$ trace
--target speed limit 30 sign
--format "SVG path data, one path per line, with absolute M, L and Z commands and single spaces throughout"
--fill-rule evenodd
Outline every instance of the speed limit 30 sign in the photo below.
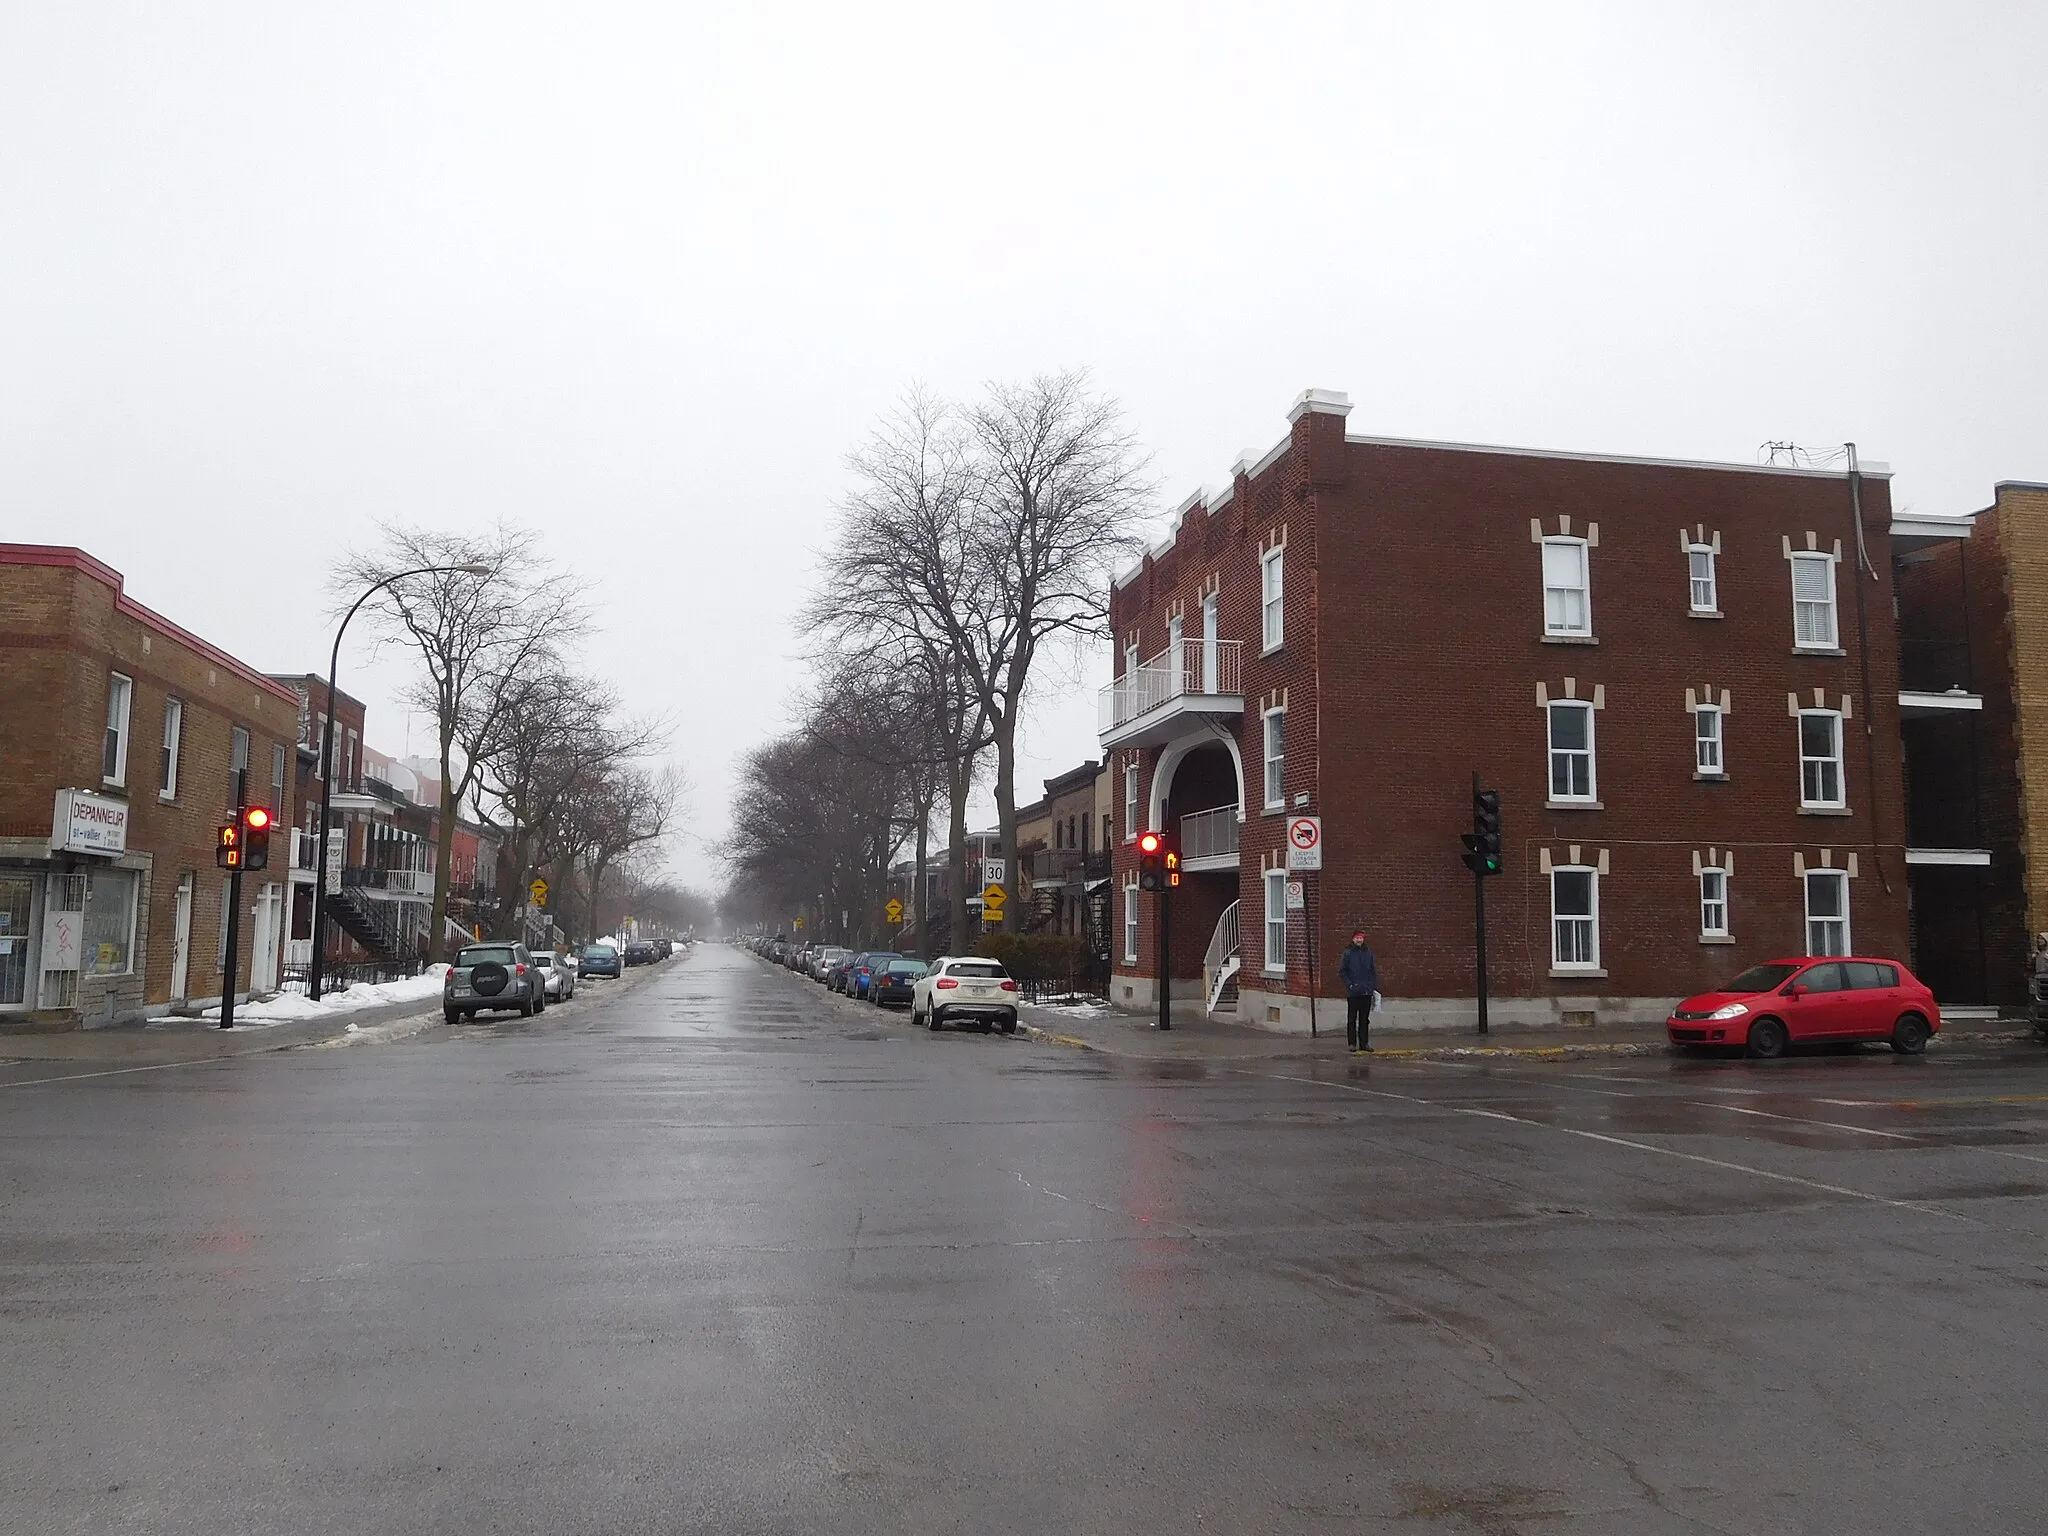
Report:
M 1296 816 L 1289 820 L 1287 828 L 1287 868 L 1291 871 L 1321 871 L 1323 852 L 1322 824 L 1320 816 Z

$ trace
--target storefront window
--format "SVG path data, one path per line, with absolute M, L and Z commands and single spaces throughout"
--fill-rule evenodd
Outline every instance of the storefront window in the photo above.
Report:
M 133 871 L 98 869 L 88 874 L 80 956 L 82 973 L 87 976 L 102 977 L 128 974 L 132 968 L 138 874 Z

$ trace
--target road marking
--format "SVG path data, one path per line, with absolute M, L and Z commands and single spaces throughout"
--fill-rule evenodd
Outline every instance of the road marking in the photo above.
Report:
M 1449 1105 L 1430 1099 L 1313 1078 L 1233 1068 L 1237 1072 L 1419 1105 L 1446 1113 L 1506 1121 L 1541 1131 L 1549 1131 L 1724 1170 L 1742 1173 L 1823 1192 L 1974 1225 L 1981 1224 L 1971 1218 L 1934 1205 L 1898 1199 L 1804 1177 L 1602 1133 L 1546 1123 L 1496 1110 Z
M 1922 1138 L 1913 1134 L 1885 1131 L 1838 1122 L 1833 1122 L 1776 1114 L 1743 1106 L 1702 1101 L 1684 1101 L 1695 1107 L 1717 1109 L 1726 1112 L 1748 1115 L 1790 1123 L 1813 1126 L 1908 1142 L 1919 1142 Z
M 175 1068 L 235 1059 L 242 1055 L 262 1053 L 253 1051 L 233 1053 L 216 1057 L 196 1058 L 192 1060 L 61 1075 L 43 1078 L 0 1083 L 0 1088 L 21 1087 Z

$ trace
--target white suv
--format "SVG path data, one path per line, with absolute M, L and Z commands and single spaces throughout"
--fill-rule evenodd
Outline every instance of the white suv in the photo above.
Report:
M 912 987 L 911 1022 L 926 1024 L 935 1032 L 951 1021 L 975 1021 L 985 1030 L 994 1027 L 1007 1034 L 1015 1031 L 1018 1021 L 1017 986 L 999 962 L 985 957 L 940 957 Z

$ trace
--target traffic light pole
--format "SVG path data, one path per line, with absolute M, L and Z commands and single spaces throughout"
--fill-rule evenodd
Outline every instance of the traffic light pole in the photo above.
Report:
M 242 892 L 242 868 L 239 860 L 230 875 L 223 963 L 223 983 L 220 1028 L 230 1030 L 233 1026 L 237 975 L 239 970 L 239 920 Z M 246 773 L 246 769 L 235 772 L 235 815 L 238 834 L 242 824 L 245 805 Z
M 1477 1031 L 1482 1037 L 1488 1033 L 1488 988 L 1486 910 L 1485 893 L 1486 879 L 1483 862 L 1474 867 Z M 1481 791 L 1479 772 L 1473 772 L 1473 795 L 1476 803 Z
M 1158 1015 L 1157 1026 L 1162 1031 L 1171 1030 L 1170 1005 L 1171 984 L 1170 979 L 1170 891 L 1163 887 L 1158 891 L 1157 922 Z

